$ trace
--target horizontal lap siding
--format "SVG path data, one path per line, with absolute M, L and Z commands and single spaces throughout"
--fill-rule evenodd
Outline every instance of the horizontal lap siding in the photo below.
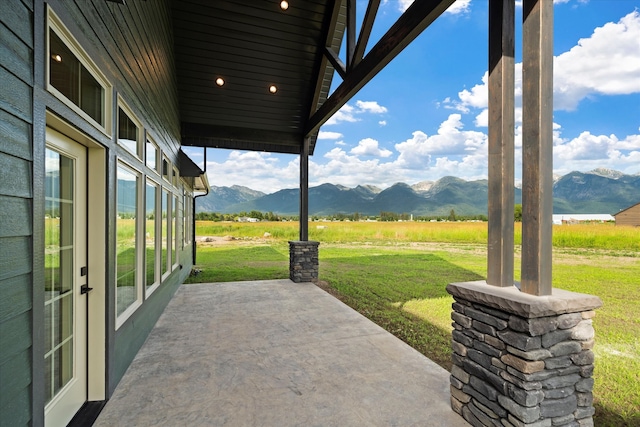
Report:
M 17 426 L 29 424 L 31 411 L 31 330 L 33 244 L 32 209 L 33 186 L 32 182 L 33 64 L 33 5 L 26 1 L 3 1 L 0 18 L 0 110 L 0 366 L 0 426 Z
M 66 1 L 52 0 L 51 6 L 90 57 L 103 72 L 116 91 L 128 105 L 173 164 L 178 165 L 177 153 L 180 147 L 180 126 L 169 1 L 130 1 L 125 5 L 102 1 L 88 2 L 84 0 Z M 191 269 L 190 247 L 180 254 L 184 268 L 175 270 L 127 320 L 117 331 L 109 330 L 113 338 L 108 338 L 110 359 L 108 363 L 108 394 L 111 394 L 179 285 L 183 282 Z M 115 144 L 110 154 L 115 157 L 124 152 Z M 114 261 L 111 257 L 107 265 L 110 272 L 115 269 Z M 114 311 L 113 300 L 107 305 L 111 317 Z M 114 195 L 109 193 L 109 204 L 115 205 Z
M 68 25 L 82 46 L 105 73 L 112 84 L 142 122 L 145 128 L 151 131 L 161 148 L 175 155 L 179 147 L 180 128 L 177 91 L 173 60 L 173 44 L 169 5 L 167 1 L 142 2 L 136 1 L 121 5 L 111 2 L 88 2 L 84 0 L 77 0 L 73 2 L 59 2 L 53 10 L 62 15 L 63 22 Z
M 636 226 L 640 226 L 640 204 L 628 208 L 624 211 L 617 214 L 616 217 L 616 224 L 619 225 Z

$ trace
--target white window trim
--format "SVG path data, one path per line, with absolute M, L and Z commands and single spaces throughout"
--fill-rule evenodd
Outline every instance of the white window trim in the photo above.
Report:
M 173 185 L 172 178 L 173 171 L 173 167 L 172 162 L 171 162 L 166 154 L 162 153 L 161 157 L 160 155 L 161 161 L 161 168 L 160 166 L 162 176 L 165 181 L 170 184 Z M 165 165 L 166 163 L 166 167 L 165 169 Z
M 73 110 L 85 120 L 109 137 L 112 135 L 113 123 L 112 111 L 113 99 L 113 93 L 112 86 L 106 77 L 93 62 L 82 48 L 80 44 L 77 40 L 66 27 L 49 5 L 47 11 L 46 45 L 47 55 L 47 60 L 45 61 L 46 83 L 46 89 L 66 105 Z M 82 64 L 104 89 L 104 101 L 103 105 L 104 113 L 104 126 L 96 121 L 54 87 L 50 83 L 49 57 L 50 47 L 50 30 L 54 31 Z
M 161 222 L 157 220 L 159 216 L 158 212 L 161 216 L 161 209 L 159 200 L 161 199 L 162 186 L 156 181 L 147 176 L 145 182 L 145 237 L 146 235 L 146 187 L 148 182 L 150 182 L 156 186 L 156 197 L 154 203 L 154 263 L 154 281 L 152 285 L 145 288 L 145 300 L 161 285 L 161 274 L 157 273 L 162 271 L 159 267 L 161 262 L 161 256 L 162 246 L 161 237 L 158 240 L 158 236 L 161 236 Z M 146 239 L 145 241 L 145 258 L 146 256 Z M 146 274 L 146 261 L 145 263 L 145 276 Z
M 161 220 L 162 222 L 162 195 L 166 190 L 167 198 L 167 234 L 166 238 L 167 242 L 167 257 L 166 266 L 162 265 L 162 242 L 159 256 L 160 272 L 161 272 L 163 267 L 167 267 L 167 271 L 163 274 L 161 273 L 161 282 L 163 284 L 172 273 L 172 255 L 173 251 L 172 236 L 172 217 L 171 219 L 172 212 L 173 194 L 170 188 L 161 186 L 160 207 L 161 218 L 160 225 L 160 232 L 162 228 Z M 162 241 L 162 232 L 159 234 Z
M 141 267 L 144 260 L 143 251 L 139 249 L 144 247 L 144 234 L 139 231 L 144 229 L 142 221 L 145 216 L 140 214 L 140 208 L 142 204 L 142 193 L 141 188 L 137 188 L 137 206 L 136 225 L 138 232 L 136 236 L 136 268 L 135 272 L 136 294 L 136 300 L 124 311 L 119 316 L 117 313 L 117 289 L 115 294 L 116 300 L 114 306 L 116 317 L 116 330 L 125 323 L 128 318 L 143 304 L 143 284 L 141 271 Z M 140 183 L 145 179 L 142 173 L 121 159 L 118 159 L 116 169 L 116 180 L 117 178 L 117 169 L 121 167 L 138 176 L 138 182 Z M 117 272 L 117 258 L 116 261 L 116 270 Z M 117 277 L 115 285 L 117 287 Z M 116 192 L 116 201 L 117 199 L 117 190 Z M 143 186 L 139 183 L 139 187 Z M 117 232 L 117 224 L 116 226 L 116 234 Z
M 172 198 L 173 199 L 172 206 L 172 234 L 173 256 L 173 262 L 171 270 L 174 271 L 177 269 L 180 263 L 178 255 L 180 247 L 178 246 L 179 242 L 178 238 L 179 220 L 180 219 L 179 215 L 180 211 L 178 207 L 180 204 L 180 198 L 178 193 L 173 193 Z
M 123 145 L 119 143 L 119 117 L 116 118 L 116 129 L 115 133 L 116 137 L 116 141 L 120 147 L 124 148 L 125 151 L 135 156 L 136 159 L 142 161 L 145 155 L 146 151 L 146 141 L 143 145 L 144 138 L 143 137 L 143 133 L 144 128 L 141 122 L 128 105 L 122 98 L 119 94 L 117 98 L 118 108 L 118 115 L 121 108 L 129 118 L 138 128 L 138 133 L 136 143 L 138 148 L 141 152 L 140 154 L 136 153 L 133 153 L 129 150 Z
M 179 170 L 174 164 L 173 170 L 172 181 L 172 185 L 176 188 L 180 187 L 179 186 L 180 180 L 180 175 Z
M 153 170 L 156 174 L 161 175 L 161 168 L 162 158 L 159 146 L 154 139 L 147 131 L 145 141 L 145 147 L 144 152 L 145 158 L 144 162 L 148 169 Z M 155 166 L 153 169 L 148 163 L 147 152 L 146 148 L 148 143 L 151 143 L 155 148 Z

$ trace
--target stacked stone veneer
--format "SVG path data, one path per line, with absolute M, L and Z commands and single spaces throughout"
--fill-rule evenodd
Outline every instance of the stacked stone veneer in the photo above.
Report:
M 319 261 L 318 254 L 319 242 L 313 241 L 289 241 L 290 255 L 290 280 L 297 283 L 304 282 L 316 282 L 318 279 L 318 273 Z
M 487 285 L 485 281 L 449 284 L 447 290 L 454 296 L 452 341 L 451 400 L 452 409 L 474 426 L 515 426 L 520 427 L 593 426 L 593 395 L 594 331 L 592 326 L 593 310 L 602 304 L 598 297 L 554 289 L 552 296 L 537 297 L 525 294 L 514 287 L 504 288 Z

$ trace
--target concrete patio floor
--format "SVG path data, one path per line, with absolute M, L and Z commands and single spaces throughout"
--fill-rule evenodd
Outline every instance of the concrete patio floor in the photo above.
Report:
M 451 410 L 449 404 L 449 373 L 398 339 L 311 283 L 294 283 L 288 280 L 181 285 L 96 422 L 97 426 L 467 426 L 466 422 Z

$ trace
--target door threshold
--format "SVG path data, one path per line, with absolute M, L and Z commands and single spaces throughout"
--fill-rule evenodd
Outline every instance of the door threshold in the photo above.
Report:
M 102 401 L 86 401 L 69 423 L 66 427 L 87 427 L 92 426 L 98 417 L 100 413 L 106 404 L 106 400 Z

